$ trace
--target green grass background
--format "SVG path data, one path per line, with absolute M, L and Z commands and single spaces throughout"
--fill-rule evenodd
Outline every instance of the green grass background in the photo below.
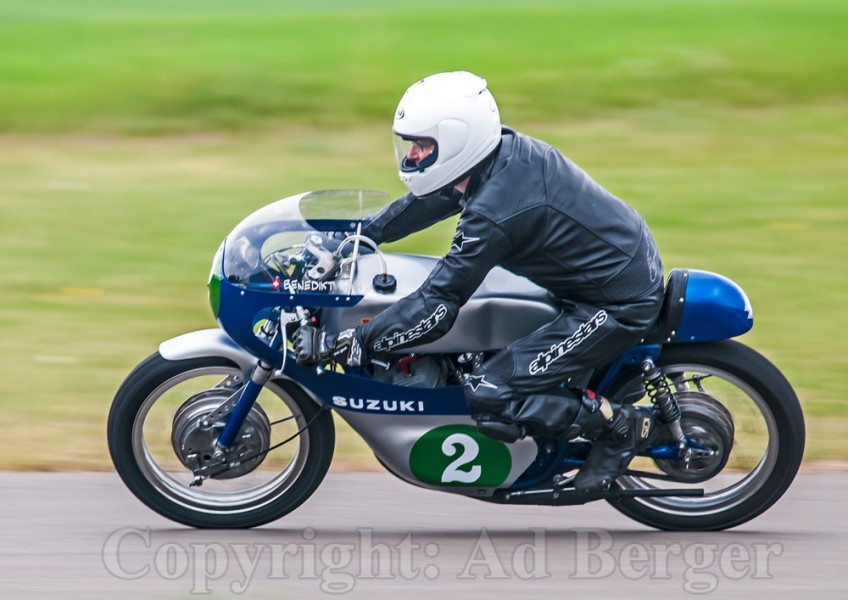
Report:
M 467 68 L 488 78 L 506 124 L 551 142 L 644 214 L 657 237 L 666 266 L 716 270 L 740 282 L 755 305 L 755 329 L 743 338 L 782 367 L 802 398 L 808 424 L 807 460 L 848 458 L 848 410 L 845 406 L 848 244 L 848 4 L 835 0 L 784 1 L 742 0 L 463 1 L 404 5 L 386 0 L 289 2 L 265 0 L 209 1 L 6 0 L 0 7 L 0 426 L 4 432 L 0 468 L 109 469 L 103 430 L 111 396 L 128 370 L 169 336 L 214 325 L 204 288 L 212 256 L 223 236 L 247 213 L 275 199 L 309 189 L 344 187 L 403 192 L 393 165 L 389 128 L 394 108 L 406 85 L 431 72 Z M 398 249 L 439 254 L 448 249 L 452 225 L 445 223 L 394 246 Z M 335 468 L 372 468 L 368 450 L 343 427 Z

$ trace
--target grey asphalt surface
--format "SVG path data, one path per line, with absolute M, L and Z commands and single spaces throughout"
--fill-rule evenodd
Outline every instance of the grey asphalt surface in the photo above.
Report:
M 193 530 L 173 523 L 148 510 L 125 489 L 116 475 L 105 473 L 0 473 L 0 598 L 192 598 L 196 597 L 307 598 L 326 596 L 381 598 L 555 598 L 589 596 L 596 598 L 677 598 L 701 595 L 717 598 L 848 598 L 848 473 L 801 474 L 779 504 L 755 520 L 728 532 L 687 534 L 654 531 L 628 519 L 601 502 L 578 507 L 505 507 L 415 488 L 384 474 L 331 474 L 305 505 L 279 521 L 254 530 L 234 531 Z

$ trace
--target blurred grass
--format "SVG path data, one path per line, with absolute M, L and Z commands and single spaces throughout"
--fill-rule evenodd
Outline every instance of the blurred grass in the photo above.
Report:
M 147 134 L 191 131 L 261 129 L 278 122 L 337 127 L 363 122 L 384 123 L 406 85 L 427 73 L 462 67 L 488 76 L 508 122 L 601 116 L 613 109 L 633 109 L 693 103 L 706 106 L 764 108 L 814 100 L 821 102 L 844 100 L 846 65 L 844 3 L 832 0 L 804 2 L 749 0 L 603 0 L 595 2 L 530 1 L 516 7 L 505 1 L 428 2 L 427 8 L 381 0 L 354 3 L 322 0 L 308 3 L 261 0 L 189 2 L 106 0 L 67 4 L 58 0 L 7 0 L 0 9 L 0 132 L 92 131 Z
M 0 426 L 7 433 L 0 468 L 109 468 L 103 437 L 108 402 L 124 375 L 165 338 L 213 324 L 204 286 L 211 258 L 222 237 L 247 213 L 275 199 L 310 188 L 359 187 L 402 193 L 391 159 L 388 121 L 405 86 L 428 72 L 464 67 L 487 76 L 506 123 L 553 143 L 644 214 L 656 234 L 667 269 L 678 266 L 719 271 L 741 283 L 753 302 L 757 325 L 744 339 L 779 364 L 800 393 L 808 419 L 808 459 L 848 458 L 848 413 L 841 388 L 848 363 L 846 299 L 848 160 L 847 6 L 840 2 L 692 1 L 529 2 L 515 8 L 506 2 L 429 3 L 427 12 L 384 1 L 291 3 L 251 0 L 240 2 L 76 2 L 7 0 L 0 8 L 0 360 Z M 397 249 L 442 254 L 450 243 L 450 222 L 395 245 Z M 346 429 L 340 437 L 335 467 L 371 468 L 368 450 Z

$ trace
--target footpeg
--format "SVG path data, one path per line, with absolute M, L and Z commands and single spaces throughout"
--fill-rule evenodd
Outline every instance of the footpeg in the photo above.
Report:
M 624 489 L 616 488 L 592 494 L 585 494 L 571 487 L 561 487 L 556 485 L 552 488 L 540 487 L 514 491 L 506 491 L 492 498 L 497 501 L 510 504 L 560 506 L 565 505 L 580 505 L 599 500 L 620 501 L 625 498 L 644 497 L 664 497 L 668 496 L 685 497 L 703 497 L 705 493 L 704 489 L 681 488 L 677 489 Z
M 705 495 L 705 490 L 701 488 L 691 489 L 693 488 L 680 488 L 678 489 L 622 489 L 610 494 L 610 498 L 639 497 L 658 497 L 673 496 L 702 497 Z

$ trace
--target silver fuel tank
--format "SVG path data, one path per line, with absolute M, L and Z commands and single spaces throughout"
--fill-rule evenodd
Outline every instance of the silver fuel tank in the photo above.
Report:
M 546 290 L 500 267 L 493 268 L 470 299 L 461 309 L 454 325 L 446 335 L 434 342 L 406 350 L 404 352 L 433 353 L 451 353 L 472 352 L 501 349 L 513 341 L 527 335 L 556 318 L 560 311 L 554 297 Z M 397 289 L 391 293 L 380 293 L 373 289 L 373 278 L 383 271 L 378 255 L 360 256 L 352 285 L 349 278 L 340 278 L 336 281 L 337 291 L 364 296 L 363 300 L 351 308 L 323 308 L 323 321 L 328 331 L 338 331 L 357 326 L 371 319 L 388 307 L 417 290 L 426 279 L 439 260 L 433 257 L 403 254 L 384 254 L 388 272 L 397 278 Z

